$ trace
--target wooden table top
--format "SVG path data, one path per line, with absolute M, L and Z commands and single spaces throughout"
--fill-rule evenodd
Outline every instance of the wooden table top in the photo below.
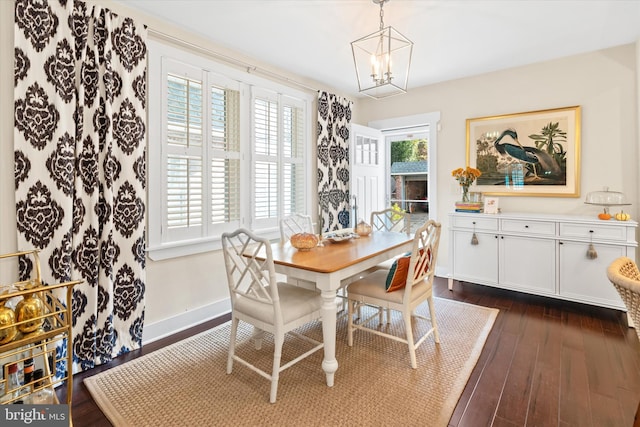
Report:
M 325 241 L 324 246 L 318 246 L 308 251 L 300 251 L 292 247 L 289 242 L 272 244 L 271 246 L 274 263 L 322 273 L 331 273 L 350 266 L 389 250 L 403 245 L 412 240 L 414 236 L 408 236 L 404 233 L 392 232 L 374 232 L 368 236 L 356 238 L 338 243 Z M 264 259 L 264 251 L 256 257 Z

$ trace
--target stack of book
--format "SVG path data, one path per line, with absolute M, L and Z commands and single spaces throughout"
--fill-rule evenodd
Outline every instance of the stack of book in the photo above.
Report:
M 456 202 L 455 205 L 455 211 L 458 212 L 463 212 L 478 213 L 482 212 L 483 204 L 482 202 Z

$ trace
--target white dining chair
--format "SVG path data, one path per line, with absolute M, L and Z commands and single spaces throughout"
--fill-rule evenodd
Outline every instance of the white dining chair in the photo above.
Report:
M 410 236 L 411 230 L 411 214 L 404 211 L 399 211 L 392 209 L 386 209 L 382 211 L 375 211 L 371 213 L 370 219 L 373 231 L 390 231 L 403 232 Z M 370 272 L 372 272 L 378 269 L 389 269 L 393 263 L 395 259 L 391 259 L 375 266 Z
M 389 270 L 378 270 L 348 285 L 347 292 L 349 301 L 348 332 L 348 345 L 353 347 L 353 335 L 355 330 L 362 330 L 408 344 L 411 365 L 414 370 L 417 366 L 415 350 L 433 333 L 435 342 L 439 344 L 439 335 L 434 308 L 432 288 L 442 225 L 430 219 L 416 231 L 411 254 L 397 259 L 395 265 Z M 404 323 L 404 336 L 396 336 L 370 324 L 383 308 L 401 312 Z M 377 312 L 365 319 L 359 319 L 357 324 L 353 317 L 353 311 L 361 306 L 372 306 L 378 309 Z M 430 326 L 423 335 L 414 340 L 412 324 L 415 318 L 430 322 Z M 424 301 L 428 302 L 430 318 L 418 315 L 415 311 Z
M 393 231 L 404 232 L 409 235 L 411 232 L 411 214 L 402 210 L 397 210 L 389 208 L 384 210 L 371 212 L 370 219 L 371 225 L 373 232 L 378 231 Z
M 222 245 L 232 310 L 231 330 L 227 366 L 227 373 L 231 375 L 234 361 L 238 362 L 271 381 L 270 402 L 275 403 L 280 372 L 290 367 L 304 358 L 323 348 L 324 344 L 294 331 L 305 324 L 320 319 L 322 302 L 320 293 L 282 282 L 277 282 L 270 243 L 268 239 L 258 237 L 246 229 L 240 229 L 230 233 L 223 233 L 222 238 Z M 240 321 L 249 323 L 259 330 L 258 336 L 266 332 L 274 335 L 274 348 L 272 372 L 268 373 L 242 358 L 235 353 L 238 326 Z M 287 333 L 312 344 L 313 348 L 281 366 L 281 358 L 284 338 Z M 263 261 L 255 257 L 261 250 L 267 255 Z M 261 348 L 259 339 L 255 349 Z
M 373 231 L 390 231 L 403 232 L 410 236 L 411 230 L 411 214 L 403 210 L 397 210 L 389 208 L 384 210 L 371 212 L 370 220 Z M 380 263 L 367 271 L 367 274 L 379 270 L 389 270 L 397 257 L 391 259 Z M 387 323 L 391 322 L 390 311 L 386 310 Z M 383 324 L 383 313 L 381 310 L 379 322 Z M 359 309 L 356 316 L 359 317 L 361 313 Z
M 284 218 L 280 222 L 280 226 L 281 242 L 287 242 L 292 235 L 299 233 L 314 233 L 311 216 L 296 213 Z
M 279 225 L 281 240 L 281 244 L 289 241 L 291 236 L 298 233 L 313 233 L 313 225 L 311 216 L 298 213 L 295 213 L 280 220 Z M 289 281 L 307 289 L 315 289 L 315 283 L 299 279 L 290 278 Z

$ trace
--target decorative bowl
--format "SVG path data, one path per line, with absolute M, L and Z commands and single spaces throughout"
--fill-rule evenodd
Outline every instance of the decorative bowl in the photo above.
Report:
M 308 251 L 314 247 L 318 245 L 318 238 L 315 234 L 309 233 L 296 233 L 290 237 L 290 242 L 292 246 L 300 251 Z
M 364 237 L 369 235 L 372 231 L 372 227 L 364 221 L 360 221 L 357 225 L 355 229 L 355 231 L 359 236 Z
M 351 240 L 351 239 L 360 237 L 359 235 L 351 231 L 338 231 L 330 233 L 323 236 L 328 240 L 333 243 L 337 243 L 344 242 Z

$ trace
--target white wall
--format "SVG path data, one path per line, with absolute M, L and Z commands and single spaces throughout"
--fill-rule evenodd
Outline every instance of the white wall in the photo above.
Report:
M 597 215 L 599 208 L 584 204 L 584 197 L 588 191 L 600 190 L 606 185 L 612 190 L 623 192 L 632 204 L 628 209 L 634 219 L 640 218 L 638 173 L 639 159 L 638 113 L 637 102 L 638 61 L 636 44 L 623 46 L 438 84 L 411 90 L 406 94 L 378 101 L 366 99 L 358 103 L 359 119 L 364 123 L 385 118 L 392 112 L 395 117 L 435 111 L 441 111 L 441 129 L 438 135 L 437 175 L 438 219 L 442 222 L 444 235 L 439 252 L 438 273 L 448 272 L 448 214 L 458 197 L 458 186 L 450 174 L 453 169 L 464 166 L 466 157 L 466 119 L 471 118 L 578 105 L 582 106 L 580 198 L 525 197 L 500 197 L 500 206 L 503 212 L 527 212 L 590 215 Z
M 633 45 L 616 48 L 412 90 L 407 94 L 381 101 L 357 100 L 354 106 L 354 122 L 365 124 L 370 121 L 390 118 L 388 112 L 393 112 L 393 117 L 440 111 L 442 128 L 438 145 L 438 179 L 439 217 L 446 225 L 446 214 L 457 198 L 456 186 L 449 174 L 452 169 L 463 165 L 465 158 L 465 118 L 576 105 L 583 106 L 582 127 L 582 192 L 599 189 L 604 185 L 626 193 L 634 205 L 630 207 L 634 218 L 638 218 L 638 113 L 636 105 L 636 49 Z M 147 292 L 144 341 L 148 341 L 218 315 L 226 309 L 228 291 L 220 252 L 160 261 L 147 260 Z M 0 0 L 0 201 L 0 254 L 16 250 L 15 207 L 13 172 L 13 2 Z M 594 209 L 584 205 L 583 197 L 576 199 L 522 198 L 500 199 L 503 210 L 591 214 Z M 99 2 L 120 13 L 136 18 L 150 27 L 182 39 L 260 66 L 256 61 L 242 57 L 168 25 L 114 3 L 105 0 Z M 332 89 L 287 73 L 282 70 L 272 70 L 310 86 L 340 93 Z M 440 264 L 446 267 L 447 238 L 442 243 Z M 12 280 L 7 271 L 0 271 L 0 283 Z

